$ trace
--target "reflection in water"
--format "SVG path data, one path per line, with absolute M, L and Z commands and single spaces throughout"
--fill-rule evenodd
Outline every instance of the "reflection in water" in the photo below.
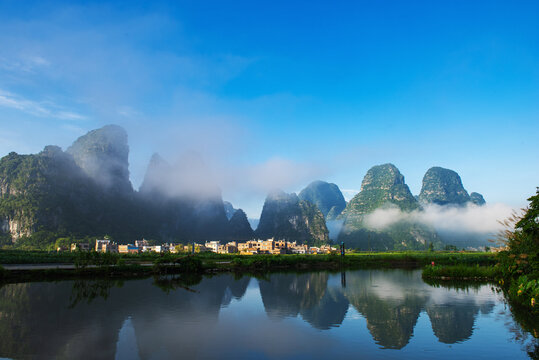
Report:
M 81 301 L 86 301 L 89 303 L 93 301 L 96 298 L 100 297 L 106 300 L 109 296 L 110 290 L 113 286 L 121 287 L 123 283 L 120 281 L 114 281 L 107 279 L 100 280 L 77 280 L 73 283 L 72 292 L 70 298 L 70 308 L 74 307 Z
M 319 329 L 328 329 L 331 327 L 340 325 L 344 319 L 348 308 L 348 301 L 340 289 L 333 287 L 328 288 L 327 283 L 329 274 L 321 272 L 320 273 L 298 274 L 277 274 L 271 275 L 268 280 L 259 281 L 260 292 L 265 309 L 268 316 L 273 318 L 294 317 L 299 314 L 313 326 Z
M 180 275 L 158 276 L 154 278 L 154 282 L 153 284 L 168 294 L 169 293 L 178 289 L 183 289 L 188 291 L 195 292 L 188 286 L 196 285 L 202 281 L 202 276 L 199 274 L 184 274 Z
M 129 281 L 70 281 L 55 283 L 29 283 L 4 285 L 0 290 L 0 357 L 20 358 L 137 359 L 210 358 L 246 349 L 242 357 L 268 356 L 267 342 L 281 348 L 280 357 L 306 356 L 305 344 L 317 335 L 304 336 L 305 328 L 290 327 L 298 321 L 309 324 L 311 329 L 330 334 L 357 320 L 351 312 L 360 315 L 379 349 L 404 349 L 413 337 L 420 317 L 424 314 L 429 318 L 433 333 L 442 345 L 471 341 L 477 318 L 491 314 L 501 299 L 487 286 L 452 288 L 428 285 L 422 281 L 418 272 L 398 270 L 374 271 L 353 271 L 334 275 L 326 272 L 271 274 L 260 280 L 226 274 L 206 278 L 181 276 Z M 353 355 L 358 350 L 349 344 L 361 343 L 361 349 L 368 347 L 367 340 L 350 333 L 335 332 L 341 337 L 350 336 L 351 340 L 337 349 L 342 355 L 345 348 Z M 336 345 L 325 336 L 313 341 L 312 348 L 320 349 L 310 355 L 322 357 L 322 352 Z M 512 321 L 512 326 L 523 333 L 528 351 L 533 338 Z M 277 331 L 280 345 L 271 343 Z M 248 336 L 249 344 L 241 343 Z
M 138 352 L 138 348 L 136 340 L 135 331 L 129 316 L 124 322 L 119 332 L 115 358 L 117 360 L 127 359 L 138 360 L 140 359 Z
M 406 345 L 413 333 L 414 327 L 421 311 L 428 299 L 428 294 L 421 289 L 423 283 L 409 272 L 399 271 L 390 272 L 391 276 L 388 276 L 388 272 L 372 272 L 368 271 L 352 273 L 348 280 L 349 287 L 344 291 L 347 298 L 355 309 L 366 318 L 368 328 L 376 342 L 384 348 L 400 349 Z

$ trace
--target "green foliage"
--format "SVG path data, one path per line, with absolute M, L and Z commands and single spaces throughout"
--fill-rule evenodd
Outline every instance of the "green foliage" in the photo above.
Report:
M 506 226 L 506 230 L 502 232 L 500 238 L 505 242 L 507 249 L 499 254 L 499 266 L 503 274 L 503 284 L 507 290 L 507 294 L 511 300 L 539 314 L 539 312 L 539 272 L 539 189 L 538 187 L 536 194 L 528 199 L 530 203 L 525 213 L 520 217 L 514 214 L 502 223 Z
M 521 296 L 525 298 L 533 298 L 539 301 L 539 279 L 530 279 L 528 276 L 524 275 L 518 278 L 517 280 L 512 283 L 509 291 L 516 296 Z
M 47 231 L 42 230 L 34 233 L 30 236 L 26 236 L 19 238 L 14 246 L 14 248 L 22 250 L 40 250 L 51 251 L 56 250 L 55 243 L 57 238 L 57 234 Z
M 341 232 L 339 238 L 339 242 L 345 242 L 347 247 L 363 251 L 389 251 L 394 250 L 401 251 L 424 250 L 428 249 L 426 242 L 433 243 L 434 249 L 442 249 L 442 244 L 434 230 L 424 224 L 401 221 L 394 223 L 382 230 L 371 230 L 364 222 L 364 218 L 351 223 L 348 219 L 345 227 Z
M 503 232 L 501 236 L 506 244 L 507 250 L 500 253 L 499 259 L 506 277 L 515 277 L 523 275 L 528 275 L 536 278 L 539 277 L 539 190 L 538 187 L 537 194 L 529 198 L 530 203 L 528 208 L 523 216 L 519 217 L 515 214 L 511 217 L 503 222 L 508 229 Z
M 526 212 L 520 220 L 516 224 L 515 228 L 536 241 L 535 246 L 539 248 L 539 188 L 536 189 L 536 194 L 528 199 L 530 203 Z
M 495 266 L 482 266 L 478 265 L 472 266 L 459 264 L 461 265 L 441 266 L 440 265 L 434 266 L 429 266 L 425 267 L 422 273 L 423 278 L 431 278 L 442 279 L 440 278 L 463 280 L 469 279 L 484 280 L 497 280 L 501 276 L 499 267 Z
M 55 243 L 54 246 L 56 249 L 60 248 L 64 248 L 68 250 L 70 250 L 71 242 L 72 244 L 72 239 L 69 237 L 60 237 L 62 238 L 57 238 Z
M 197 273 L 201 271 L 203 267 L 202 261 L 199 257 L 195 256 L 188 256 L 181 258 L 177 258 L 174 262 L 177 267 L 179 267 L 182 272 L 193 273 Z

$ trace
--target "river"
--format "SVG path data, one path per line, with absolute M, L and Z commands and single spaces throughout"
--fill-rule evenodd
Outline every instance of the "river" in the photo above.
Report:
M 362 270 L 342 272 L 276 273 L 256 277 L 222 274 L 209 277 L 168 277 L 121 281 L 91 280 L 5 284 L 0 289 L 0 357 L 12 359 L 217 359 L 350 359 L 525 359 L 536 356 L 539 347 L 532 328 L 524 329 L 494 285 L 461 286 L 429 285 L 422 281 L 420 271 L 394 270 Z

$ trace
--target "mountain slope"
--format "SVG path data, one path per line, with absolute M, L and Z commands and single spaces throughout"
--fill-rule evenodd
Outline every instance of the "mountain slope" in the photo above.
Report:
M 132 194 L 118 194 L 104 188 L 85 173 L 75 162 L 72 156 L 55 146 L 47 146 L 40 154 L 22 155 L 11 153 L 0 160 L 0 216 L 3 232 L 7 233 L 14 240 L 32 235 L 37 232 L 45 232 L 53 236 L 75 235 L 80 236 L 109 234 L 119 238 L 131 236 L 137 231 L 138 221 L 137 205 Z
M 336 184 L 326 182 L 318 180 L 311 183 L 298 194 L 298 197 L 302 200 L 307 201 L 317 206 L 327 220 L 333 220 L 343 211 L 346 206 L 346 202 L 339 188 Z
M 85 173 L 97 183 L 105 188 L 127 193 L 132 192 L 132 187 L 129 179 L 128 160 L 129 149 L 127 132 L 122 128 L 115 125 L 108 125 L 99 129 L 93 130 L 78 138 L 66 151 L 68 154 L 72 155 L 75 162 Z
M 329 241 L 328 232 L 323 215 L 316 206 L 310 203 L 299 199 L 295 193 L 289 194 L 279 191 L 274 191 L 267 196 L 263 208 L 259 224 L 255 235 L 260 238 L 265 239 L 273 237 L 277 239 L 285 239 L 302 243 L 313 244 L 327 243 Z
M 232 216 L 229 221 L 229 235 L 232 241 L 243 241 L 253 239 L 255 238 L 255 234 L 249 223 L 249 222 L 245 213 L 242 209 L 237 209 Z
M 375 210 L 382 209 L 396 208 L 400 211 L 407 212 L 416 210 L 420 207 L 405 182 L 404 177 L 393 164 L 383 164 L 371 168 L 364 177 L 361 187 L 361 191 L 348 203 L 340 218 L 344 220 L 344 224 L 337 241 L 347 243 L 349 247 L 357 248 L 365 250 L 418 249 L 425 249 L 429 243 L 440 243 L 434 230 L 422 224 L 406 221 L 398 221 L 389 226 L 382 228 L 373 228 L 367 218 L 372 215 Z
M 419 197 L 419 201 L 423 203 L 434 203 L 440 205 L 446 205 L 450 204 L 457 205 L 464 205 L 470 201 L 470 197 L 464 188 L 460 177 L 456 171 L 439 167 L 432 167 L 425 173 L 422 184 L 422 188 Z

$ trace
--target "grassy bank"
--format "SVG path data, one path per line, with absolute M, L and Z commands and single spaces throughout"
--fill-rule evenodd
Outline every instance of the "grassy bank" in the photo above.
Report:
M 185 257 L 172 263 L 165 263 L 157 262 L 154 264 L 125 264 L 121 262 L 113 265 L 91 265 L 77 266 L 71 269 L 59 268 L 12 270 L 7 270 L 0 265 L 0 280 L 6 282 L 30 281 L 49 280 L 68 279 L 91 278 L 141 278 L 153 275 L 182 274 L 200 274 L 205 271 L 201 260 L 195 257 Z
M 108 254 L 92 252 L 57 253 L 9 250 L 0 252 L 0 264 L 72 264 L 74 269 L 54 269 L 6 270 L 0 271 L 0 277 L 13 279 L 19 277 L 30 278 L 64 276 L 74 277 L 97 276 L 110 277 L 146 274 L 165 272 L 186 273 L 208 273 L 226 271 L 255 273 L 286 270 L 329 270 L 371 268 L 419 268 L 431 263 L 448 265 L 463 264 L 487 266 L 495 263 L 495 258 L 492 254 L 468 252 L 391 252 L 347 254 L 344 258 L 338 255 L 247 255 L 203 253 L 194 255 L 145 253 L 141 254 Z
M 125 263 L 136 262 L 172 261 L 188 254 L 162 254 L 152 253 L 130 254 L 107 254 L 92 252 L 58 252 L 11 250 L 0 250 L 0 264 L 48 264 L 86 262 L 92 264 L 114 264 L 122 259 Z M 378 264 L 382 265 L 401 264 L 409 266 L 424 266 L 434 261 L 437 264 L 474 264 L 486 265 L 495 263 L 495 255 L 490 253 L 464 252 L 407 251 L 403 252 L 368 252 L 347 254 L 344 260 L 345 264 Z M 326 262 L 333 262 L 340 255 L 248 255 L 201 253 L 195 255 L 204 261 L 231 261 L 238 258 L 240 263 L 250 264 L 254 262 L 267 263 L 280 263 L 288 261 L 293 262 L 299 261 L 307 263 Z
M 500 280 L 501 274 L 498 267 L 494 266 L 466 265 L 447 265 L 445 266 L 428 266 L 423 269 L 422 276 L 425 279 L 449 280 L 484 281 L 496 281 Z
M 62 252 L 50 251 L 28 250 L 0 250 L 0 264 L 56 264 L 60 263 L 67 264 L 73 264 L 79 261 L 84 261 L 92 263 L 102 263 L 115 264 L 120 258 L 127 262 L 153 262 L 164 256 L 160 254 L 148 252 L 137 254 L 118 254 L 90 252 L 72 252 L 66 251 Z M 174 255 L 175 258 L 181 255 Z
M 431 263 L 440 264 L 457 264 L 462 263 L 474 265 L 490 265 L 496 263 L 493 254 L 475 253 L 416 252 L 389 252 L 387 253 L 366 253 L 348 254 L 343 258 L 339 255 L 277 255 L 273 256 L 263 255 L 246 256 L 234 255 L 212 256 L 205 258 L 205 262 L 209 267 L 213 263 L 215 268 L 229 268 L 235 270 L 261 270 L 284 269 L 288 268 L 317 270 L 322 269 L 332 270 L 342 268 L 419 268 Z

